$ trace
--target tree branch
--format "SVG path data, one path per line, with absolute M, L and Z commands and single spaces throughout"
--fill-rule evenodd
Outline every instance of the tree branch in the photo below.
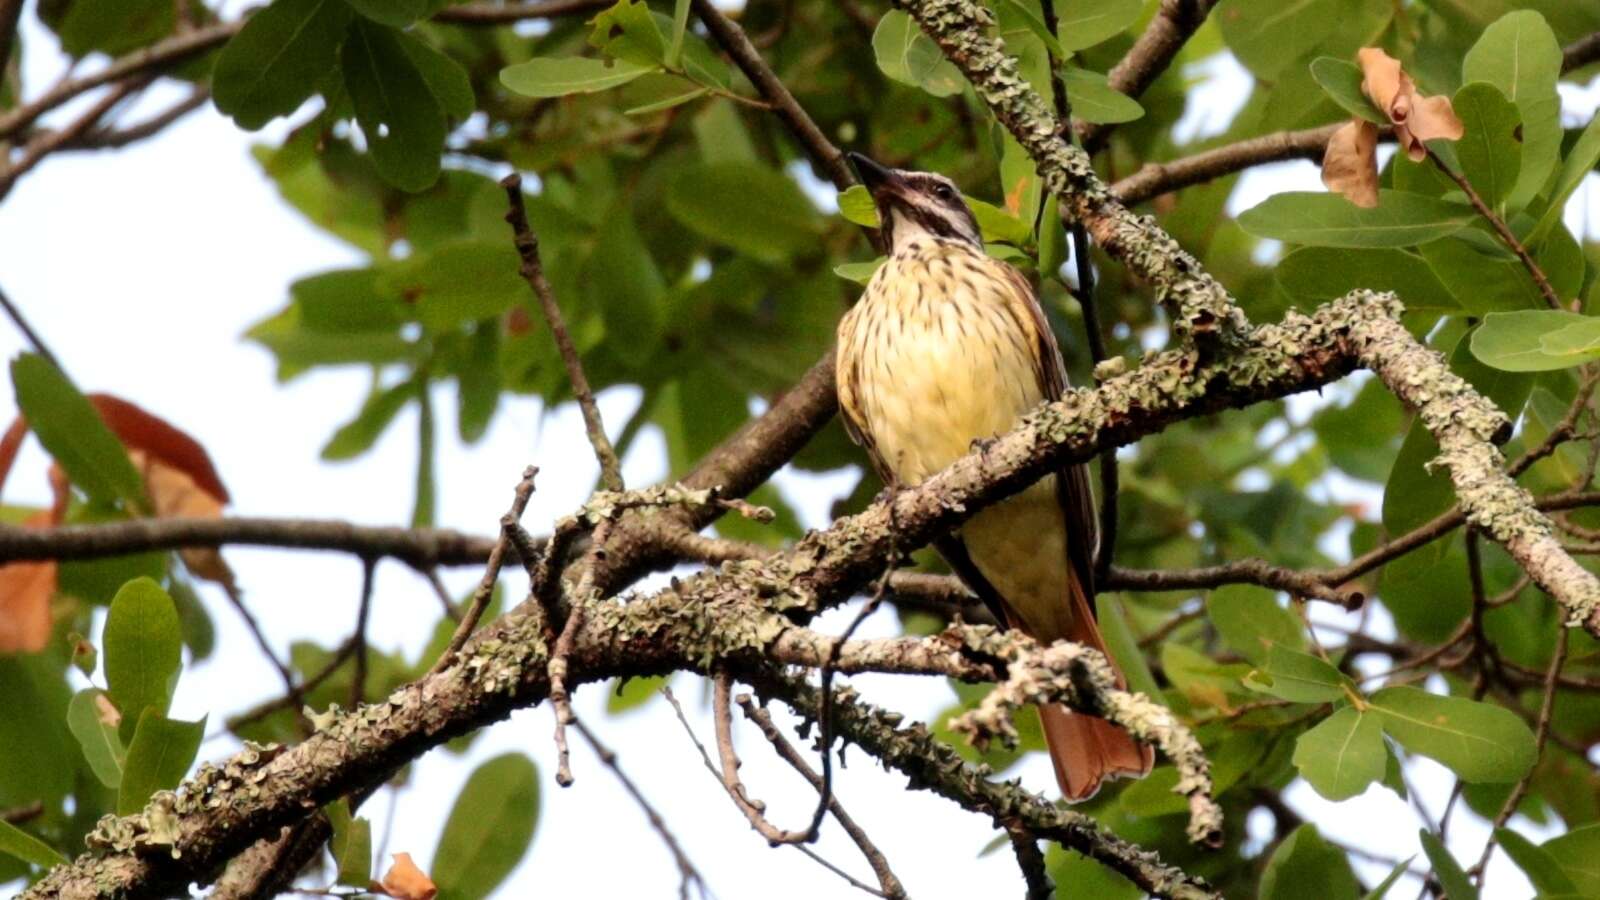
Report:
M 1218 0 L 1163 0 L 1155 15 L 1127 53 L 1108 73 L 1107 80 L 1110 88 L 1137 99 L 1165 71 L 1187 41 L 1204 22 Z M 1086 123 L 1078 132 L 1086 152 L 1093 154 L 1103 147 L 1115 125 Z

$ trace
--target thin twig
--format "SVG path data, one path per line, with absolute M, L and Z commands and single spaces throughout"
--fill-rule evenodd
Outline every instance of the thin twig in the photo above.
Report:
M 250 611 L 244 602 L 241 590 L 230 575 L 221 583 L 225 596 L 243 621 L 261 653 L 269 662 L 278 674 L 288 692 L 295 692 L 295 679 L 289 668 L 276 654 L 254 615 Z
M 733 745 L 730 699 L 731 677 L 724 671 L 718 671 L 714 678 L 713 697 L 713 713 L 720 766 L 718 774 L 725 790 L 756 831 L 766 838 L 772 846 L 808 843 L 815 839 L 815 829 L 791 831 L 776 827 L 765 817 L 765 804 L 749 796 L 738 774 L 741 763 Z M 828 752 L 825 746 L 823 751 L 825 758 Z
M 565 367 L 576 399 L 581 409 L 588 437 L 601 468 L 601 484 L 606 490 L 621 491 L 624 487 L 619 460 L 608 438 L 586 374 L 540 261 L 538 239 L 528 222 L 519 174 L 513 173 L 499 182 L 506 192 L 509 208 L 505 218 L 512 229 L 515 245 L 521 259 L 520 273 L 536 295 Z
M 44 808 L 43 801 L 36 801 L 0 811 L 0 821 L 13 825 L 23 824 L 43 814 Z
M 1561 310 L 1567 309 L 1545 274 L 1526 248 L 1510 229 L 1504 220 L 1489 207 L 1465 176 L 1451 168 L 1430 148 L 1424 146 L 1427 156 L 1437 169 L 1453 181 L 1464 193 L 1470 204 L 1490 225 L 1496 234 L 1521 263 L 1551 308 Z
M 1481 888 L 1488 863 L 1498 842 L 1497 831 L 1506 825 L 1527 793 L 1549 737 L 1555 697 L 1559 681 L 1560 670 L 1566 659 L 1569 645 L 1569 629 L 1558 621 L 1556 644 L 1546 674 L 1538 720 L 1535 728 L 1536 758 L 1534 766 L 1519 780 L 1493 820 L 1485 846 L 1478 861 L 1469 871 Z
M 351 708 L 355 708 L 365 702 L 369 662 L 369 650 L 367 634 L 374 588 L 376 561 L 371 559 L 363 559 L 363 576 L 356 623 L 352 636 L 354 661 L 350 697 Z
M 554 740 L 558 753 L 557 783 L 563 787 L 569 787 L 574 781 L 570 766 L 570 754 L 566 736 L 566 726 L 577 722 L 567 685 L 568 664 L 578 631 L 582 625 L 588 605 L 594 598 L 593 575 L 597 566 L 604 558 L 605 548 L 614 520 L 609 518 L 599 522 L 594 531 L 587 561 L 567 613 L 567 618 L 550 654 L 547 669 L 550 684 L 549 698 L 555 714 Z M 556 610 L 553 603 L 545 608 L 546 622 L 554 622 Z M 555 548 L 556 542 L 552 541 L 549 548 Z
M 8 195 L 20 177 L 25 174 L 50 154 L 75 141 L 97 125 L 104 116 L 128 97 L 141 91 L 151 82 L 153 76 L 144 76 L 120 83 L 111 89 L 85 112 L 60 131 L 45 132 L 32 138 L 23 149 L 21 156 L 0 172 L 0 200 Z
M 459 624 L 462 620 L 462 613 L 450 595 L 439 574 L 437 567 L 429 566 L 420 570 L 420 572 L 433 590 L 440 603 L 445 616 Z
M 1107 76 L 1108 86 L 1130 97 L 1138 98 L 1165 71 L 1189 39 L 1200 27 L 1218 0 L 1162 0 L 1156 14 L 1122 59 L 1112 67 Z M 1103 147 L 1115 125 L 1084 123 L 1077 129 L 1087 152 L 1094 153 Z
M 51 363 L 59 371 L 65 374 L 65 370 L 58 359 L 51 351 L 6 293 L 0 288 L 0 305 L 34 351 Z
M 573 724 L 602 762 L 613 774 L 644 813 L 651 828 L 655 830 L 673 857 L 680 875 L 679 900 L 688 900 L 690 885 L 696 886 L 702 898 L 707 894 L 704 879 L 688 857 L 660 814 L 621 767 L 615 752 L 603 743 L 580 719 Z
M 307 694 L 328 679 L 348 660 L 355 649 L 355 641 L 353 636 L 342 643 L 321 669 L 311 675 L 283 695 L 260 704 L 255 707 L 227 720 L 228 729 L 236 732 L 280 710 L 297 707 Z
M 906 896 L 903 886 L 890 867 L 886 858 L 865 832 L 843 808 L 836 797 L 830 797 L 828 810 L 851 838 L 872 868 L 879 882 L 882 897 L 901 898 Z M 736 700 L 745 716 L 755 722 L 776 752 L 809 782 L 820 793 L 823 788 L 822 778 L 807 762 L 804 756 L 779 730 L 768 712 L 755 702 L 749 694 L 741 694 Z
M 525 510 L 534 489 L 534 480 L 539 468 L 530 465 L 525 468 L 516 488 L 510 510 L 501 518 L 501 531 L 490 553 L 484 573 L 446 648 L 430 669 L 431 674 L 447 668 L 475 629 L 493 593 L 510 541 L 507 525 L 515 525 Z
M 892 574 L 899 557 L 895 496 L 898 492 L 898 483 L 892 479 L 886 487 L 888 518 L 889 546 L 885 567 L 877 582 L 873 594 L 861 608 L 843 632 L 832 642 L 827 659 L 821 668 L 819 703 L 817 716 L 818 738 L 821 760 L 821 786 L 819 790 L 819 801 L 806 834 L 808 842 L 815 840 L 824 814 L 832 797 L 832 742 L 833 694 L 832 685 L 841 650 L 861 624 L 877 610 L 887 595 Z

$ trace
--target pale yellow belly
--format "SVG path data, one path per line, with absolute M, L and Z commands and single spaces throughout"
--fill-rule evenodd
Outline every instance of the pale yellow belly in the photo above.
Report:
M 1004 434 L 1043 399 L 1026 336 L 1015 333 L 1015 319 L 972 302 L 942 298 L 916 306 L 861 309 L 860 400 L 877 452 L 903 486 L 915 485 L 969 452 L 974 441 Z M 975 565 L 1023 620 L 1027 632 L 1048 641 L 1067 635 L 1068 571 L 1065 520 L 1056 495 L 1055 476 L 1049 476 L 1018 495 L 978 513 L 959 532 Z M 872 326 L 873 315 L 894 315 Z

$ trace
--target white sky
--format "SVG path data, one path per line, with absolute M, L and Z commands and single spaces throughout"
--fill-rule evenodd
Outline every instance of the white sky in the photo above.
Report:
M 358 369 L 320 370 L 278 386 L 269 353 L 240 339 L 246 327 L 283 306 L 289 282 L 316 271 L 363 262 L 359 254 L 311 227 L 281 201 L 246 151 L 253 140 L 208 107 L 153 140 L 119 152 L 54 156 L 25 178 L 0 206 L 0 285 L 20 305 L 80 386 L 131 398 L 197 436 L 215 457 L 240 515 L 335 518 L 374 524 L 404 524 L 409 518 L 416 439 L 414 414 L 403 415 L 371 452 L 348 464 L 322 464 L 317 453 L 331 431 L 350 417 L 366 393 L 369 377 Z M 540 766 L 545 807 L 532 849 L 498 896 L 676 896 L 676 868 L 634 804 L 574 735 L 575 787 L 555 787 L 550 712 L 542 706 L 488 729 L 464 758 L 437 751 L 419 760 L 394 812 L 388 849 L 411 852 L 426 868 L 450 805 L 474 765 L 510 749 L 529 753 Z M 664 702 L 616 720 L 603 715 L 603 688 L 589 687 L 577 695 L 576 709 L 620 755 L 621 764 L 653 800 L 719 897 L 811 898 L 846 894 L 844 883 L 791 849 L 768 849 L 721 793 Z M 466 448 L 455 439 L 453 390 L 439 391 L 439 524 L 481 534 L 493 530 L 522 467 L 531 461 L 544 471 L 524 522 L 537 533 L 581 502 L 596 470 L 571 407 L 544 416 L 534 400 L 507 399 L 482 443 Z M 1011 896 L 1022 887 L 1009 851 L 976 858 L 994 833 L 987 823 L 852 755 L 837 776 L 838 795 L 880 846 L 916 898 Z M 354 623 L 361 564 L 342 555 L 232 548 L 226 554 L 281 656 L 294 639 L 336 644 Z M 173 714 L 214 721 L 275 693 L 276 679 L 221 596 L 208 590 L 220 652 L 184 673 Z M 1300 784 L 1286 798 L 1327 836 L 1398 858 L 1418 852 L 1416 813 L 1381 787 L 1345 804 L 1328 803 Z M 425 584 L 401 564 L 379 567 L 371 632 L 374 645 L 416 656 L 438 616 L 438 604 Z M 812 798 L 752 728 L 742 728 L 743 777 L 780 826 L 800 827 Z M 943 684 L 875 676 L 853 680 L 869 697 L 921 717 L 950 701 Z M 1316 173 L 1308 163 L 1288 163 L 1248 177 L 1234 199 L 1240 209 L 1279 189 L 1316 189 Z M 848 479 L 785 479 L 809 526 L 823 526 L 828 505 L 849 487 Z M 1192 121 L 1202 131 L 1245 91 L 1242 70 L 1219 64 L 1214 86 L 1199 94 L 1216 105 Z M 10 480 L 9 501 L 44 501 L 43 455 L 31 444 Z M 33 94 L 58 75 L 48 36 L 29 25 L 26 75 Z M 660 437 L 646 433 L 626 463 L 630 484 L 663 477 Z M 871 874 L 831 820 L 817 850 L 866 881 Z M 1449 841 L 1458 858 L 1474 862 L 1486 832 L 1481 821 L 1457 814 Z M 1436 816 L 1450 785 L 1444 769 L 1422 760 L 1411 774 Z M 1527 882 L 1498 855 L 1485 896 L 1525 897 Z M 711 729 L 695 679 L 680 675 L 676 683 L 707 741 Z M 602 397 L 603 412 L 615 427 L 638 401 L 621 389 Z M 1036 756 L 1018 771 L 1029 785 L 1055 791 L 1046 761 Z M 0 354 L 7 358 L 26 348 L 8 324 L 0 324 Z M 367 806 L 380 842 L 392 793 Z M 887 610 L 861 629 L 864 636 L 895 631 Z M 475 581 L 477 572 L 459 569 L 447 577 L 459 595 Z M 204 746 L 202 757 L 217 759 L 233 748 L 222 739 Z M 1595 99 L 1573 91 L 1568 106 L 1592 111 Z M 1375 883 L 1387 867 L 1357 864 L 1363 879 Z M 154 90 L 145 110 L 179 96 Z M 837 612 L 818 627 L 842 628 Z M 1591 184 L 1576 208 L 1594 202 Z

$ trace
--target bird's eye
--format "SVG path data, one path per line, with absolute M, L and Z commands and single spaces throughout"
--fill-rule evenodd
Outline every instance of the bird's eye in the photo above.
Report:
M 954 191 L 949 185 L 940 183 L 935 185 L 932 192 L 938 199 L 947 201 L 953 199 L 954 195 Z

